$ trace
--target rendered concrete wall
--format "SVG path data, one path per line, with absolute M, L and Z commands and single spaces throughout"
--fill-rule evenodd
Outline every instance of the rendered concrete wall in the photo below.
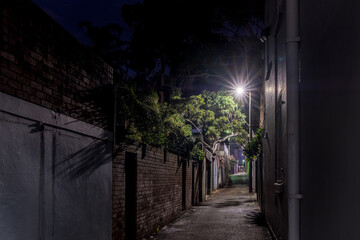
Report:
M 359 66 L 360 58 L 360 32 L 357 22 L 360 3 L 353 1 L 320 1 L 300 0 L 300 7 L 300 89 L 300 161 L 301 193 L 303 197 L 301 201 L 301 232 L 300 236 L 302 240 L 323 239 L 360 239 L 359 221 L 357 217 L 360 213 L 359 201 L 360 195 L 358 148 L 360 141 L 356 135 L 360 130 L 360 70 Z M 279 174 L 277 157 L 284 158 L 283 154 L 286 150 L 286 144 L 282 138 L 277 137 L 277 132 L 282 132 L 283 123 L 276 125 L 277 119 L 286 122 L 286 112 L 276 107 L 276 103 L 279 99 L 279 90 L 286 88 L 272 80 L 280 79 L 273 75 L 281 73 L 286 67 L 279 64 L 278 71 L 271 71 L 269 78 L 265 83 L 265 130 L 267 134 L 267 138 L 264 142 L 263 175 L 264 179 L 263 192 L 261 202 L 267 218 L 275 233 L 283 239 L 287 239 L 285 226 L 286 218 L 275 215 L 277 209 L 286 207 L 286 203 L 271 193 L 271 182 L 278 179 Z M 271 34 L 266 42 L 268 51 L 266 56 L 267 64 L 272 61 L 273 65 L 280 60 L 281 54 L 277 47 L 279 42 L 283 48 L 287 42 L 282 32 L 287 20 L 283 18 L 282 22 L 278 21 L 281 11 L 284 15 L 285 1 L 266 1 L 266 27 L 271 26 Z M 279 113 L 284 114 L 285 118 L 275 116 Z M 286 170 L 284 180 L 286 191 Z M 287 169 L 285 163 L 282 168 Z
M 287 133 L 287 105 L 286 70 L 286 43 L 285 45 L 286 36 L 285 1 L 277 1 L 271 0 L 266 2 L 265 21 L 265 27 L 270 27 L 270 33 L 265 43 L 265 78 L 264 83 L 265 99 L 265 110 L 264 131 L 265 137 L 263 140 L 263 157 L 261 160 L 261 186 L 261 207 L 274 234 L 279 239 L 287 239 Z M 280 193 L 275 193 L 274 183 L 281 182 L 284 187 L 284 192 Z
M 305 240 L 320 239 L 360 239 L 360 221 L 358 217 L 360 213 L 360 179 L 359 171 L 360 167 L 359 152 L 360 141 L 358 135 L 360 131 L 360 65 L 360 29 L 358 23 L 360 8 L 360 1 L 337 1 L 333 0 L 327 1 L 322 0 L 318 1 L 302 0 L 300 4 L 301 64 L 300 103 L 301 155 L 301 189 L 303 196 L 301 204 L 301 239 Z
M 49 110 L 5 94 L 0 93 L 0 160 L 0 239 L 12 240 L 23 239 L 111 239 L 111 199 L 112 151 L 111 134 L 101 129 L 69 117 L 55 113 Z

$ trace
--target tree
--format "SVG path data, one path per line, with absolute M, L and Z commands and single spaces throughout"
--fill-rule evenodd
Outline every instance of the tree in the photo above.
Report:
M 204 92 L 195 96 L 190 96 L 204 89 L 218 90 L 219 86 L 218 82 L 223 82 L 238 74 L 236 71 L 243 68 L 245 62 L 260 58 L 258 42 L 259 29 L 261 29 L 263 0 L 245 0 L 240 3 L 230 0 L 219 2 L 201 0 L 197 1 L 183 0 L 170 1 L 162 0 L 145 0 L 134 5 L 126 5 L 122 10 L 122 16 L 129 26 L 133 27 L 133 35 L 130 42 L 123 42 L 122 37 L 122 29 L 113 23 L 102 27 L 97 27 L 88 22 L 78 24 L 86 30 L 92 44 L 92 48 L 114 68 L 116 74 L 114 82 L 118 83 L 125 78 L 130 80 L 109 88 L 108 95 L 115 91 L 117 96 L 110 101 L 116 102 L 117 117 L 116 128 L 120 134 L 118 140 L 129 143 L 139 142 L 169 149 L 191 149 L 194 144 L 191 139 L 191 128 L 197 129 L 200 135 L 199 141 L 213 153 L 218 144 L 232 137 L 243 143 L 246 134 L 242 126 L 245 121 L 245 116 L 229 94 L 225 92 Z M 171 88 L 181 88 L 195 82 L 192 89 L 184 94 L 189 97 L 185 99 L 175 98 L 171 95 Z M 248 55 L 255 57 L 249 60 Z
M 196 146 L 198 142 L 202 143 L 210 152 L 215 153 L 217 145 L 227 140 L 233 139 L 239 143 L 244 144 L 246 140 L 247 132 L 243 127 L 245 124 L 245 116 L 242 112 L 242 107 L 236 103 L 231 93 L 223 91 L 215 92 L 204 91 L 202 94 L 191 96 L 187 98 L 182 98 L 177 95 L 173 96 L 170 102 L 160 103 L 159 98 L 155 91 L 138 98 L 133 91 L 124 88 L 122 95 L 124 96 L 119 114 L 121 117 L 120 123 L 121 141 L 127 144 L 142 143 L 164 148 L 170 151 L 186 154 L 200 155 Z M 198 138 L 194 141 L 193 135 Z
M 243 127 L 245 123 L 245 116 L 242 112 L 242 106 L 240 106 L 234 101 L 234 97 L 229 92 L 223 91 L 214 92 L 204 91 L 202 94 L 191 96 L 188 101 L 184 104 L 182 113 L 184 120 L 190 124 L 196 131 L 199 135 L 199 140 L 211 153 L 215 153 L 218 145 L 219 144 L 229 139 L 235 139 L 238 143 L 243 144 L 245 141 L 247 133 Z
M 249 141 L 247 143 L 244 148 L 244 149 L 243 153 L 246 158 L 247 161 L 252 160 L 260 155 L 262 150 L 262 128 L 260 128 L 255 132 L 255 136 Z
M 117 114 L 117 126 L 118 140 L 117 144 L 124 147 L 135 144 L 147 144 L 152 146 L 165 148 L 167 151 L 171 151 L 177 153 L 188 154 L 193 146 L 193 142 L 191 138 L 191 126 L 185 122 L 178 110 L 170 103 L 160 103 L 158 94 L 154 91 L 142 92 L 141 95 L 137 95 L 135 89 L 125 86 L 121 86 L 118 90 L 119 96 L 121 96 L 119 103 Z
M 128 42 L 122 41 L 122 36 L 123 30 L 119 25 L 112 23 L 106 25 L 101 27 L 94 26 L 91 22 L 87 21 L 83 21 L 78 23 L 79 27 L 85 29 L 86 33 L 89 38 L 91 42 L 90 47 L 111 66 L 114 70 L 114 75 L 115 81 L 123 80 L 122 79 L 127 72 L 128 66 L 128 57 L 127 48 Z
M 122 16 L 128 25 L 133 28 L 133 34 L 130 42 L 123 42 L 122 37 L 122 29 L 113 23 L 102 27 L 97 27 L 88 22 L 78 24 L 86 30 L 92 44 L 92 48 L 100 54 L 116 71 L 115 82 L 123 85 L 124 79 L 128 79 L 127 85 L 131 87 L 136 95 L 140 96 L 149 89 L 158 93 L 160 102 L 165 102 L 171 99 L 170 93 L 172 88 L 180 88 L 187 97 L 199 93 L 205 89 L 215 91 L 225 84 L 230 87 L 229 81 L 237 81 L 244 72 L 249 73 L 251 80 L 259 79 L 259 74 L 263 73 L 260 67 L 261 63 L 261 46 L 258 39 L 262 25 L 263 0 L 245 0 L 240 2 L 232 0 L 228 0 L 220 2 L 201 0 L 197 1 L 183 0 L 170 1 L 162 0 L 144 0 L 143 2 L 132 5 L 125 5 L 122 10 Z M 257 84 L 253 84 L 253 88 L 257 88 Z M 253 93 L 255 100 L 257 95 Z

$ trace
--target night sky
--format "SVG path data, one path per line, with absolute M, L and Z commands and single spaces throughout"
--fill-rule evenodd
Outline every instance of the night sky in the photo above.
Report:
M 121 7 L 125 4 L 134 4 L 142 0 L 60 0 L 31 0 L 41 8 L 57 22 L 61 25 L 76 38 L 85 45 L 89 45 L 89 41 L 84 31 L 77 26 L 80 21 L 89 21 L 94 25 L 99 26 L 103 26 L 109 23 L 118 23 L 124 30 L 123 36 L 125 40 L 130 38 L 131 32 L 124 22 L 121 17 Z
M 126 4 L 134 5 L 139 2 L 143 2 L 143 0 L 60 0 L 31 0 L 37 5 L 58 23 L 62 26 L 73 36 L 83 44 L 89 46 L 91 43 L 84 28 L 83 29 L 78 26 L 79 22 L 84 21 L 90 21 L 94 26 L 101 27 L 111 23 L 119 24 L 123 31 L 122 40 L 129 41 L 131 40 L 132 30 L 123 20 L 121 14 L 122 7 Z M 184 94 L 197 94 L 206 89 L 212 91 L 218 90 L 225 87 L 227 89 L 232 86 L 239 73 L 243 74 L 244 71 L 242 67 L 238 67 L 241 63 L 241 56 L 239 57 L 239 53 L 230 53 L 227 57 L 235 60 L 231 67 L 227 67 L 219 64 L 215 67 L 220 69 L 211 69 L 211 73 L 216 77 L 205 77 L 201 79 L 192 80 L 181 86 Z M 217 78 L 222 66 L 224 67 L 223 72 L 220 72 L 222 78 Z M 134 70 L 130 66 L 130 73 Z M 250 71 L 254 67 L 250 65 Z M 201 18 L 201 14 L 197 17 Z M 213 54 L 216 54 L 215 49 Z

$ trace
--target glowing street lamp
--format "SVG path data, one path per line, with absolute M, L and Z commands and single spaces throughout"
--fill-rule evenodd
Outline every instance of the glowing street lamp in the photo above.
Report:
M 237 95 L 243 95 L 245 91 L 243 87 L 237 87 L 236 90 Z

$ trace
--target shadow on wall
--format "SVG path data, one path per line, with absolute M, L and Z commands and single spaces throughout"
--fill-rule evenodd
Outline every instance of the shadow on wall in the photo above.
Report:
M 97 140 L 90 145 L 82 149 L 69 155 L 66 159 L 56 164 L 55 166 L 56 176 L 71 180 L 84 176 L 87 177 L 94 173 L 95 171 L 103 165 L 112 162 L 112 156 L 111 154 L 112 150 L 112 144 L 109 142 L 101 140 Z
M 53 127 L 48 128 L 44 124 L 37 122 L 28 126 L 32 129 L 28 133 L 40 133 L 41 140 L 42 158 L 44 158 L 44 152 L 50 149 L 45 149 L 46 143 L 44 132 L 48 131 L 53 132 L 52 137 L 52 148 L 51 150 L 54 169 L 56 176 L 64 179 L 71 180 L 84 176 L 87 177 L 94 173 L 99 168 L 103 165 L 112 162 L 112 142 L 104 135 L 99 139 L 93 139 L 91 144 L 83 148 L 80 147 L 86 141 L 90 141 L 88 136 L 77 135 L 76 142 L 71 142 L 71 140 L 65 141 L 62 138 L 61 143 L 58 136 L 63 136 L 57 134 Z M 55 159 L 72 149 L 75 151 L 69 155 L 65 154 L 65 159 L 59 162 L 55 163 Z M 82 148 L 79 150 L 75 149 Z

